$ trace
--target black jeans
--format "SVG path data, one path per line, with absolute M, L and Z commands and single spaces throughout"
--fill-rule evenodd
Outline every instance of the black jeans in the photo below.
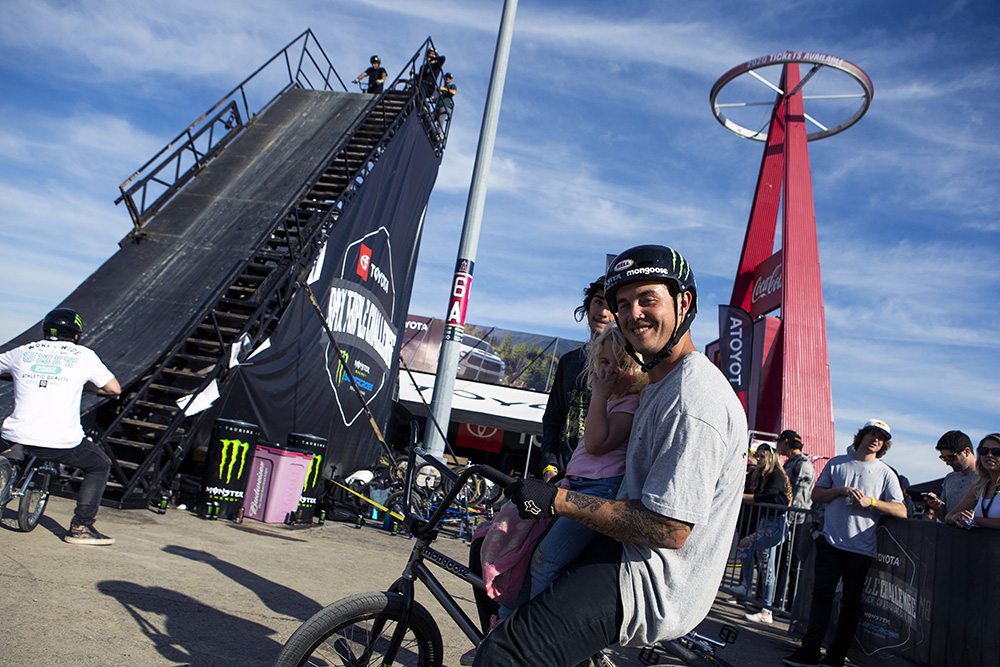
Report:
M 865 579 L 870 565 L 874 559 L 868 556 L 835 548 L 821 535 L 816 540 L 814 586 L 807 631 L 802 641 L 803 648 L 819 650 L 828 627 L 838 580 L 842 580 L 842 590 L 837 628 L 827 654 L 841 659 L 846 657 L 862 615 L 862 599 Z
M 87 437 L 78 446 L 68 449 L 61 449 L 21 445 L 27 454 L 36 456 L 40 459 L 52 461 L 80 469 L 83 473 L 83 478 L 78 495 L 76 509 L 71 524 L 89 526 L 93 524 L 110 474 L 111 464 L 109 457 L 93 442 Z M 4 441 L 4 445 L 10 444 Z
M 549 667 L 571 667 L 582 662 L 602 649 L 617 642 L 624 617 L 619 588 L 622 545 L 608 536 L 598 535 L 580 558 L 572 562 L 557 580 L 533 599 L 520 607 L 491 633 L 479 647 L 474 666 L 523 667 L 527 665 L 545 665 Z

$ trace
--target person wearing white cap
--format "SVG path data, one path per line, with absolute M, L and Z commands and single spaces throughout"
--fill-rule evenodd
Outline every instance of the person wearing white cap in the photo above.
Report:
M 861 618 L 863 586 L 868 569 L 876 554 L 876 530 L 881 515 L 906 517 L 906 509 L 897 475 L 881 459 L 891 447 L 891 429 L 884 421 L 871 419 L 854 435 L 852 454 L 833 457 L 821 472 L 812 494 L 813 503 L 826 505 L 823 531 L 817 538 L 813 592 L 807 630 L 800 647 L 783 661 L 792 667 L 821 664 L 842 667 Z M 828 627 L 838 581 L 843 583 L 837 631 L 821 663 L 820 648 Z

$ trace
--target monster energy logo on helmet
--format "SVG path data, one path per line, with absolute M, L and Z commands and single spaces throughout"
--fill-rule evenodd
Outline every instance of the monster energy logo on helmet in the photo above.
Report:
M 668 247 L 656 245 L 642 245 L 627 250 L 616 257 L 609 268 L 605 281 L 605 297 L 612 312 L 617 312 L 616 294 L 619 287 L 636 282 L 661 282 L 673 284 L 678 292 L 691 291 L 695 297 L 692 307 L 691 316 L 696 310 L 696 282 L 689 262 L 678 252 Z
M 48 313 L 42 323 L 42 332 L 44 337 L 54 339 L 75 341 L 82 332 L 83 324 L 81 316 L 73 310 L 68 308 L 57 308 Z

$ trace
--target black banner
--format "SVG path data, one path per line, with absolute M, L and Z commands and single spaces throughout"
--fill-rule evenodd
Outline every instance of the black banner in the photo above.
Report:
M 854 665 L 887 667 L 1000 667 L 1000 622 L 995 611 L 997 593 L 1000 589 L 1000 569 L 996 567 L 1000 546 L 1000 531 L 980 528 L 969 531 L 930 521 L 882 517 L 878 532 L 877 556 L 866 577 L 863 598 L 863 615 L 849 656 Z M 804 553 L 802 570 L 793 610 L 792 632 L 801 633 L 806 627 L 813 576 L 810 553 Z M 834 605 L 834 617 L 838 608 L 839 594 Z
M 745 394 L 749 390 L 750 370 L 750 360 L 752 348 L 752 321 L 749 313 L 738 307 L 726 305 L 719 305 L 720 354 L 720 367 L 735 392 Z
M 379 444 L 347 375 L 349 369 L 379 427 L 384 432 L 391 413 L 403 328 L 405 324 L 425 209 L 440 165 L 416 114 L 405 122 L 332 229 L 320 261 L 310 277 L 310 285 L 344 359 L 339 359 L 323 327 L 322 320 L 302 289 L 294 297 L 270 341 L 270 346 L 239 365 L 237 382 L 222 411 L 223 417 L 244 419 L 260 425 L 264 440 L 281 443 L 292 433 L 309 433 L 329 441 L 325 473 L 335 466 L 346 473 L 372 464 Z

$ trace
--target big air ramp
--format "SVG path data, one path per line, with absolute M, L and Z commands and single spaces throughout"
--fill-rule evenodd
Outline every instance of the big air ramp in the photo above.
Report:
M 124 392 L 117 402 L 86 396 L 83 406 L 85 428 L 99 436 L 114 465 L 104 503 L 126 507 L 143 506 L 170 481 L 207 412 L 196 413 L 187 401 L 223 390 L 230 359 L 244 357 L 273 331 L 296 289 L 296 279 L 308 269 L 328 231 L 355 196 L 395 134 L 410 115 L 425 128 L 430 143 L 437 135 L 427 119 L 421 91 L 398 80 L 381 96 L 292 88 L 283 92 L 137 232 L 122 241 L 121 249 L 60 304 L 81 313 L 86 327 L 83 343 L 96 351 L 120 381 Z M 12 385 L 0 386 L 0 416 L 6 417 L 14 407 Z M 37 338 L 38 324 L 4 346 L 4 350 Z M 56 490 L 73 496 L 77 479 Z

